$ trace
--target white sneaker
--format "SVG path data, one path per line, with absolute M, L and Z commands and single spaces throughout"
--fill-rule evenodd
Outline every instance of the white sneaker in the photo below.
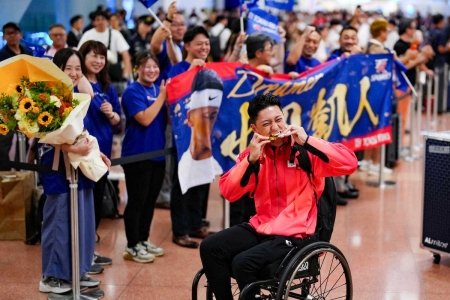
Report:
M 153 262 L 153 261 L 155 257 L 153 254 L 148 253 L 142 245 L 138 243 L 138 244 L 133 247 L 129 248 L 127 247 L 125 250 L 123 254 L 123 258 L 127 260 L 131 260 L 142 263 L 146 263 Z
M 154 244 L 149 241 L 144 241 L 140 242 L 140 244 L 147 252 L 152 254 L 157 257 L 160 256 L 162 256 L 164 254 L 164 250 L 160 247 L 158 247 Z
M 375 175 L 379 174 L 379 170 L 380 166 L 379 164 L 370 164 L 368 172 L 371 175 Z M 384 166 L 383 167 L 383 173 L 386 174 L 392 174 L 392 170 Z
M 359 167 L 358 165 L 359 170 L 363 171 L 367 171 L 369 169 L 369 165 L 371 165 L 371 160 L 361 160 L 359 163 Z

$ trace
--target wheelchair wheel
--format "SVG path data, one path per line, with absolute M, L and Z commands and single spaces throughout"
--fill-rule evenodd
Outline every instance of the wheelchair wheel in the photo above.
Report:
M 200 271 L 198 271 L 193 281 L 192 288 L 192 300 L 201 300 L 205 299 L 208 300 L 212 300 L 216 299 L 212 292 L 203 270 L 202 268 Z M 235 280 L 231 277 L 231 284 L 233 299 L 239 299 L 239 289 L 237 284 Z
M 281 277 L 277 293 L 277 299 L 325 300 L 341 299 L 352 300 L 353 287 L 350 269 L 344 256 L 340 250 L 331 244 L 322 242 L 318 242 L 310 245 L 301 250 L 289 263 Z

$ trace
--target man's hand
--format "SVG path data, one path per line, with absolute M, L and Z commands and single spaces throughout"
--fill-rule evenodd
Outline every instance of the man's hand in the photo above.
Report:
M 162 34 L 163 35 L 165 39 L 170 38 L 172 37 L 170 29 L 164 26 L 161 26 L 161 30 Z
M 250 153 L 248 158 L 249 162 L 253 164 L 257 162 L 259 159 L 261 155 L 263 149 L 266 144 L 270 143 L 270 141 L 269 137 L 266 137 L 254 132 L 254 134 L 249 146 L 250 150 Z
M 278 32 L 280 37 L 280 41 L 283 45 L 286 41 L 286 31 L 282 26 L 278 26 Z
M 267 74 L 270 78 L 274 73 L 273 68 L 267 65 L 260 65 L 255 68 L 259 70 L 260 70 Z
M 315 27 L 311 26 L 307 26 L 305 29 L 305 30 L 302 35 L 301 38 L 306 39 L 308 36 L 309 38 L 309 35 L 315 31 Z
M 167 18 L 171 20 L 173 20 L 173 15 L 177 13 L 176 1 L 174 1 L 169 5 L 168 9 Z
M 361 47 L 357 46 L 359 45 L 354 45 L 351 50 L 350 54 L 358 54 L 362 53 L 362 51 Z
M 308 136 L 305 131 L 304 128 L 296 125 L 288 125 L 286 129 L 282 132 L 282 136 L 287 136 L 291 135 L 297 143 L 303 146 Z
M 293 79 L 297 79 L 299 77 L 299 73 L 292 71 L 287 74 Z
M 205 65 L 205 61 L 201 59 L 193 59 L 193 60 L 189 69 L 191 69 L 197 66 L 202 67 Z

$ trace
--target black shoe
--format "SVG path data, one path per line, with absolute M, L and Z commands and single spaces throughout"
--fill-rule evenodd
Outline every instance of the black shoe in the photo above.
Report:
M 99 274 L 103 272 L 104 268 L 98 264 L 94 264 L 96 263 L 92 264 L 91 268 L 88 272 L 88 274 Z
M 344 198 L 355 199 L 359 197 L 359 192 L 357 191 L 346 190 L 343 192 L 338 192 L 338 195 Z
M 337 194 L 336 196 L 337 204 L 337 205 L 341 205 L 342 206 L 347 205 L 348 201 Z

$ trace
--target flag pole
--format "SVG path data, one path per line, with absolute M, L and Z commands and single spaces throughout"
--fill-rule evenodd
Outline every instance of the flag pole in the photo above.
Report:
M 153 10 L 149 7 L 147 8 L 150 13 L 155 19 L 159 24 L 160 25 L 166 27 L 162 22 L 153 11 Z

